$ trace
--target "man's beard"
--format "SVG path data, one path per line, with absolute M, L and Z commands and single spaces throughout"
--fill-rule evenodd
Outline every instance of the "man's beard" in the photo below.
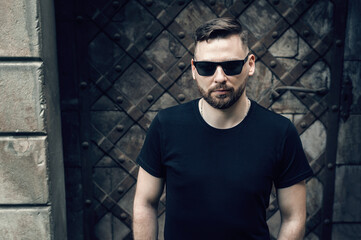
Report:
M 219 109 L 226 109 L 230 107 L 239 100 L 243 93 L 244 93 L 246 84 L 242 84 L 239 88 L 235 89 L 231 87 L 226 87 L 228 86 L 224 83 L 218 84 L 213 88 L 206 91 L 199 86 L 198 81 L 197 84 L 200 93 L 206 102 L 212 106 L 213 107 Z M 213 92 L 220 89 L 228 91 L 227 93 L 214 96 L 211 96 Z

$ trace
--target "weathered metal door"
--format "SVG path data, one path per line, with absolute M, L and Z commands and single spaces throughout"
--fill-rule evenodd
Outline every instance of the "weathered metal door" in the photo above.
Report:
M 90 0 L 85 1 L 57 1 L 58 33 L 64 35 L 58 37 L 63 120 L 64 145 L 66 168 L 69 239 L 131 239 L 132 202 L 134 195 L 137 172 L 136 158 L 142 146 L 148 127 L 158 110 L 186 102 L 199 96 L 191 75 L 190 62 L 193 50 L 192 34 L 197 26 L 207 20 L 222 16 L 235 16 L 250 33 L 250 48 L 257 58 L 255 75 L 249 81 L 247 90 L 248 96 L 266 107 L 291 119 L 299 131 L 307 156 L 316 175 L 307 182 L 308 191 L 307 206 L 307 239 L 321 239 L 325 216 L 321 207 L 324 200 L 326 170 L 325 164 L 327 128 L 328 97 L 331 83 L 331 58 L 334 41 L 333 24 L 334 4 L 328 0 L 187 0 L 128 0 Z M 272 237 L 276 239 L 280 218 L 275 195 L 272 194 L 267 216 Z M 159 210 L 160 232 L 164 223 L 165 203 L 163 195 Z M 72 53 L 74 64 L 69 64 L 65 62 Z

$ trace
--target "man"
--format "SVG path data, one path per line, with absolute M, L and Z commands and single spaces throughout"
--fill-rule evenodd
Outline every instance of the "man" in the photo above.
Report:
M 164 234 L 166 239 L 174 240 L 205 239 L 270 239 L 268 228 L 266 222 L 266 210 L 268 206 L 272 185 L 276 186 L 282 221 L 278 239 L 302 239 L 304 232 L 306 213 L 306 198 L 305 179 L 313 175 L 305 156 L 296 129 L 289 120 L 262 107 L 247 98 L 245 87 L 248 79 L 255 72 L 255 56 L 249 52 L 247 44 L 247 35 L 236 20 L 225 18 L 218 18 L 208 22 L 198 28 L 195 35 L 195 50 L 192 62 L 192 74 L 197 83 L 202 98 L 188 103 L 160 111 L 153 121 L 140 154 L 137 160 L 140 165 L 136 193 L 134 201 L 134 239 L 157 239 L 157 206 L 166 181 L 166 218 Z

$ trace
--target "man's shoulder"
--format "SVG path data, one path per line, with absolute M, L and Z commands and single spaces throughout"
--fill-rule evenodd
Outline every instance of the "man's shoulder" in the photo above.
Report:
M 266 108 L 255 102 L 254 101 L 255 106 L 254 115 L 255 115 L 255 119 L 261 123 L 264 126 L 268 128 L 272 128 L 276 130 L 279 130 L 288 128 L 291 123 L 290 119 L 278 113 L 272 111 Z

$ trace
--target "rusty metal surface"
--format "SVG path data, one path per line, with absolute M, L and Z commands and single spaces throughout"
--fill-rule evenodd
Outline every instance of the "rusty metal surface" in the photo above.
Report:
M 331 83 L 330 91 L 328 101 L 329 110 L 328 121 L 329 127 L 327 131 L 327 142 L 328 142 L 326 154 L 325 164 L 327 167 L 325 173 L 324 192 L 322 218 L 323 223 L 321 237 L 323 239 L 332 239 L 332 221 L 335 185 L 336 157 L 338 132 L 339 128 L 340 114 L 339 108 L 340 104 L 347 105 L 344 101 L 340 102 L 343 72 L 343 64 L 344 54 L 344 45 L 347 11 L 348 1 L 339 1 L 335 1 L 334 24 L 334 38 L 332 44 L 332 55 L 331 66 L 332 64 L 331 72 L 333 79 Z M 344 92 L 348 92 L 344 88 Z
M 140 150 L 147 130 L 156 113 L 161 109 L 189 101 L 199 96 L 195 83 L 191 76 L 190 62 L 194 48 L 192 33 L 199 24 L 214 17 L 231 16 L 236 18 L 250 31 L 249 40 L 251 50 L 256 56 L 257 75 L 250 78 L 247 93 L 262 105 L 291 119 L 295 124 L 304 142 L 307 156 L 316 176 L 308 182 L 312 192 L 326 191 L 325 179 L 329 179 L 325 165 L 326 152 L 323 147 L 331 125 L 325 116 L 330 108 L 328 100 L 334 87 L 334 74 L 330 77 L 329 57 L 334 49 L 332 9 L 338 9 L 328 0 L 296 0 L 292 1 L 250 0 L 217 1 L 211 0 L 162 1 L 144 0 L 100 1 L 92 0 L 82 4 L 80 0 L 74 7 L 73 15 L 60 15 L 75 26 L 77 63 L 80 67 L 74 80 L 76 91 L 68 97 L 66 89 L 73 83 L 63 84 L 63 106 L 77 98 L 76 111 L 63 107 L 64 122 L 73 124 L 72 130 L 79 126 L 79 132 L 68 144 L 78 141 L 80 152 L 75 151 L 68 163 L 69 174 L 80 167 L 82 176 L 76 178 L 83 190 L 73 198 L 81 202 L 82 209 L 80 214 L 83 224 L 82 233 L 69 238 L 78 240 L 80 235 L 87 239 L 131 239 L 132 200 L 134 193 L 138 168 L 135 159 Z M 314 212 L 308 212 L 307 236 L 320 238 L 325 210 L 319 207 L 319 199 L 315 196 L 307 205 Z M 277 227 L 279 210 L 273 193 L 267 217 L 273 240 L 278 236 L 274 233 Z M 163 195 L 158 213 L 160 221 L 164 223 L 165 199 Z M 320 137 L 312 140 L 314 132 L 320 133 Z M 322 95 L 313 93 L 321 89 Z M 80 122 L 76 125 L 70 118 Z M 77 157 L 82 158 L 81 162 L 76 162 Z M 64 142 L 65 148 L 72 148 Z M 63 8 L 72 8 L 65 4 Z

